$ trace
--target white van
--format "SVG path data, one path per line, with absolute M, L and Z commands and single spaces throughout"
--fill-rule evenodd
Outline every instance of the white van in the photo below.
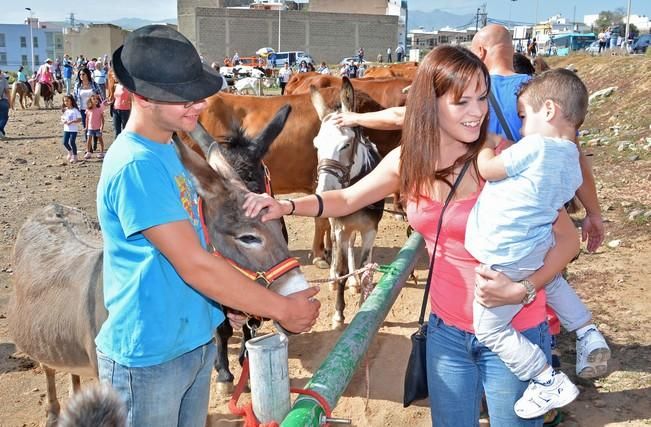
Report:
M 314 60 L 307 54 L 303 51 L 287 51 L 283 52 L 275 52 L 275 66 L 278 68 L 283 67 L 286 62 L 289 62 L 290 66 L 294 66 L 304 60 L 305 61 L 314 64 Z

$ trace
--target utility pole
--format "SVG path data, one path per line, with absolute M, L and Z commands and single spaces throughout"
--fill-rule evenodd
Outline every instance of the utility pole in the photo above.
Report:
M 33 12 L 31 8 L 27 7 L 26 6 L 25 10 L 29 11 L 30 16 L 28 18 L 28 23 L 30 31 L 30 36 L 31 58 L 31 62 L 32 64 L 31 73 L 34 73 L 35 69 L 34 45 L 33 34 Z
M 631 0 L 628 0 L 627 13 L 627 17 L 625 34 L 624 43 L 626 43 L 626 47 L 628 50 L 628 43 L 630 31 L 630 26 L 631 6 Z
M 477 8 L 476 19 L 476 26 L 475 30 L 476 34 L 478 32 L 479 18 L 480 12 L 480 8 Z

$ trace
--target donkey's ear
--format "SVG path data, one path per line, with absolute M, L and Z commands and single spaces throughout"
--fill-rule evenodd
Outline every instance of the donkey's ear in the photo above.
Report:
M 344 76 L 342 80 L 342 85 L 340 93 L 340 98 L 342 107 L 342 111 L 347 112 L 355 111 L 355 103 L 354 90 L 351 82 L 349 78 Z
M 328 109 L 325 100 L 320 92 L 316 88 L 314 85 L 310 85 L 311 100 L 314 107 L 321 122 L 328 113 Z
M 206 157 L 210 147 L 215 140 L 208 132 L 201 123 L 197 122 L 195 129 L 189 132 L 190 137 L 198 144 Z
M 270 146 L 282 131 L 291 111 L 291 105 L 286 104 L 280 108 L 273 118 L 254 140 L 255 149 L 254 156 L 258 159 L 262 159 L 269 149 Z
M 225 191 L 229 178 L 217 170 L 212 168 L 205 159 L 195 152 L 187 147 L 176 134 L 172 137 L 183 164 L 190 173 L 198 193 L 201 197 L 208 198 L 214 196 L 215 192 Z

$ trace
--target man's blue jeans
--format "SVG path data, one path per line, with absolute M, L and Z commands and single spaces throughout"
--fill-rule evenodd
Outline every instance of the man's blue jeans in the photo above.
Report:
M 10 105 L 8 100 L 0 98 L 0 132 L 5 133 L 5 127 L 8 121 Z
M 205 427 L 209 401 L 211 374 L 216 354 L 216 347 L 212 339 L 210 342 L 163 364 L 146 367 L 131 368 L 119 364 L 98 352 L 99 371 L 100 381 L 111 385 L 124 400 L 126 404 L 128 417 L 127 426 L 132 427 Z
M 522 395 L 529 382 L 520 381 L 506 366 L 498 356 L 480 343 L 475 335 L 447 325 L 433 314 L 429 318 L 427 344 L 427 370 L 432 422 L 437 427 L 473 427 L 479 425 L 480 403 L 484 390 L 486 395 L 491 427 L 543 426 L 542 417 L 531 420 L 525 420 L 518 417 L 513 410 L 514 404 Z M 543 322 L 538 326 L 521 332 L 527 339 L 541 347 L 551 365 L 550 336 L 547 323 Z

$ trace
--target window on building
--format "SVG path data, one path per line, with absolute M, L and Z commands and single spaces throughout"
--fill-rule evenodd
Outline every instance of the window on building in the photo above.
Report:
M 34 48 L 38 48 L 39 47 L 38 38 L 39 37 L 33 37 L 33 46 Z
M 34 57 L 34 61 L 36 67 L 37 65 L 37 68 L 40 63 L 40 59 L 38 54 L 35 54 Z
M 25 36 L 21 36 L 20 39 L 20 46 L 21 48 L 25 48 L 27 47 L 26 38 Z
M 4 33 L 0 33 L 0 47 L 6 47 L 5 42 L 5 35 Z
M 50 32 L 47 32 L 46 35 L 46 43 L 47 47 L 52 47 L 54 44 L 54 34 Z
M 28 56 L 26 55 L 21 55 L 21 65 L 26 66 L 28 65 Z
M 7 57 L 6 53 L 0 53 L 0 65 L 7 65 Z

